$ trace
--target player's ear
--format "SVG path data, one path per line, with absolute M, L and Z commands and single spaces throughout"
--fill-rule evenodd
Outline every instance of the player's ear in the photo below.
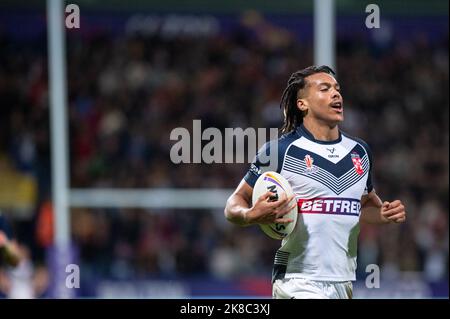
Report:
M 308 102 L 304 99 L 299 98 L 298 100 L 297 98 L 297 107 L 300 111 L 305 112 L 307 112 L 308 108 Z

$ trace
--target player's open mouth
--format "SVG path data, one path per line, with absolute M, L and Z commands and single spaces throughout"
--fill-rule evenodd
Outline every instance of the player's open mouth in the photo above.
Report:
M 343 107 L 342 102 L 338 101 L 339 102 L 334 102 L 329 105 L 334 109 L 339 112 L 342 112 L 343 111 Z

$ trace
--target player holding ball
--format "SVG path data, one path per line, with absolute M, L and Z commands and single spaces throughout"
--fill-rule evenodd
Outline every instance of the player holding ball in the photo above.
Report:
M 243 226 L 253 225 L 290 224 L 295 219 L 286 217 L 297 205 L 298 213 L 293 230 L 283 240 L 275 255 L 272 278 L 274 298 L 331 299 L 352 299 L 352 281 L 356 280 L 357 239 L 359 232 L 359 222 L 374 224 L 401 223 L 406 221 L 406 209 L 400 200 L 382 202 L 372 184 L 372 156 L 370 148 L 364 141 L 350 136 L 340 130 L 338 126 L 344 119 L 344 106 L 339 84 L 334 76 L 334 71 L 326 66 L 311 66 L 292 74 L 281 98 L 281 106 L 284 115 L 283 134 L 277 141 L 270 141 L 261 148 L 247 173 L 227 202 L 224 215 L 232 223 Z M 254 187 L 259 177 L 269 169 L 261 158 L 274 150 L 278 159 L 276 172 L 289 182 L 294 195 L 289 196 L 283 193 L 274 201 L 272 192 L 267 191 L 252 202 Z

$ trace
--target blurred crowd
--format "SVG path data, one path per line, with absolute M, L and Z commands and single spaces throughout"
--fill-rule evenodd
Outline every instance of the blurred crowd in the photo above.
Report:
M 202 128 L 281 127 L 282 115 L 279 106 L 280 96 L 291 73 L 313 63 L 311 43 L 301 43 L 284 31 L 282 39 L 273 42 L 240 30 L 229 34 L 206 37 L 180 37 L 170 38 L 136 35 L 113 37 L 106 33 L 88 37 L 69 34 L 67 45 L 67 60 L 70 150 L 70 179 L 72 188 L 102 187 L 139 188 L 235 188 L 245 173 L 249 164 L 173 164 L 170 160 L 170 131 L 178 126 L 192 130 L 192 119 L 202 119 Z M 421 272 L 427 281 L 439 281 L 448 277 L 448 114 L 448 38 L 431 42 L 423 35 L 418 35 L 413 42 L 394 41 L 387 47 L 370 46 L 365 43 L 337 41 L 337 76 L 342 88 L 345 107 L 345 121 L 341 129 L 368 142 L 374 153 L 374 186 L 383 200 L 401 199 L 406 205 L 409 217 L 405 224 L 379 227 L 360 226 L 358 277 L 364 276 L 365 264 L 378 263 L 384 272 L 395 277 L 400 272 Z M 243 229 L 226 223 L 221 210 L 90 209 L 71 209 L 72 236 L 79 249 L 79 261 L 86 280 L 106 277 L 124 279 L 151 277 L 210 276 L 226 278 L 249 275 L 270 276 L 274 253 L 279 244 L 265 236 L 255 227 Z M 18 241 L 30 246 L 33 261 L 37 264 L 45 263 L 45 251 L 52 242 L 51 218 L 50 195 L 50 152 L 48 79 L 45 42 L 40 39 L 26 43 L 16 43 L 0 35 L 0 161 L 2 169 L 32 176 L 37 186 L 37 198 L 29 216 L 19 218 L 9 213 Z

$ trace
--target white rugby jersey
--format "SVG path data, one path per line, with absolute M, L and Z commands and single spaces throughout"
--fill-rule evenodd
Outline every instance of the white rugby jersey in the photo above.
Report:
M 361 140 L 351 137 L 340 131 L 338 140 L 332 141 L 319 141 L 301 124 L 296 130 L 281 137 L 278 141 L 278 146 L 272 141 L 262 147 L 244 178 L 249 185 L 253 187 L 258 177 L 269 169 L 261 163 L 262 151 L 266 155 L 275 150 L 278 154 L 277 171 L 289 181 L 297 200 L 299 212 L 297 223 L 293 232 L 281 242 L 281 247 L 276 251 L 272 280 L 297 277 L 323 281 L 342 281 L 355 280 L 357 249 L 357 240 L 359 232 L 360 201 L 362 196 L 372 191 L 371 171 L 372 159 L 371 152 L 367 144 Z

